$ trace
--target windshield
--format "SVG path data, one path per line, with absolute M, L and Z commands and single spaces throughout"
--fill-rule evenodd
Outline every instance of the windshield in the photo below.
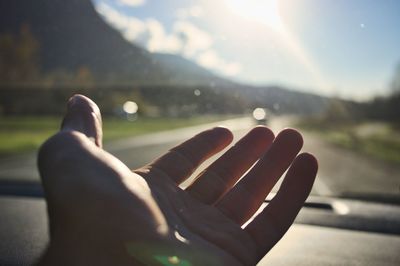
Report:
M 181 141 L 205 128 L 221 124 L 231 129 L 237 139 L 255 125 L 267 125 L 276 133 L 286 127 L 298 128 L 304 135 L 304 150 L 315 154 L 319 162 L 319 171 L 312 195 L 341 197 L 400 203 L 400 49 L 400 2 L 387 0 L 322 1 L 314 0 L 235 0 L 217 1 L 205 0 L 173 1 L 131 0 L 78 0 L 60 1 L 50 0 L 32 1 L 0 1 L 0 185 L 13 181 L 40 182 L 35 164 L 36 150 L 44 140 L 56 132 L 69 97 L 76 93 L 82 93 L 94 99 L 100 107 L 104 118 L 106 148 L 131 167 L 141 166 Z

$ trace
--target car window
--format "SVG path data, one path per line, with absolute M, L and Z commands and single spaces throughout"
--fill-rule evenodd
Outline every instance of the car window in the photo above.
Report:
M 319 161 L 319 172 L 312 194 L 317 195 L 396 203 L 400 203 L 400 49 L 400 2 L 388 0 L 321 1 L 315 0 L 223 0 L 219 1 L 203 0 L 175 1 L 130 0 L 4 1 L 0 5 L 0 184 L 11 181 L 26 182 L 39 182 L 34 155 L 41 143 L 58 129 L 68 98 L 76 93 L 86 94 L 97 102 L 104 117 L 106 147 L 132 167 L 137 167 L 194 133 L 206 127 L 224 124 L 239 137 L 253 125 L 271 126 L 275 133 L 286 127 L 294 127 L 304 133 L 304 150 L 314 153 Z M 139 146 L 150 143 L 155 148 L 143 154 Z

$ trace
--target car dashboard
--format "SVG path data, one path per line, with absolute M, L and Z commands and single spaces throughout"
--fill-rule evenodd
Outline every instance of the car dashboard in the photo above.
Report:
M 400 207 L 388 204 L 331 198 L 310 197 L 297 217 L 296 222 L 278 244 L 260 261 L 258 265 L 378 265 L 400 265 Z M 45 249 L 49 239 L 46 205 L 41 188 L 39 184 L 4 184 L 0 190 L 0 208 L 1 212 L 0 227 L 0 265 L 31 265 L 35 263 Z M 264 203 L 268 204 L 269 198 Z

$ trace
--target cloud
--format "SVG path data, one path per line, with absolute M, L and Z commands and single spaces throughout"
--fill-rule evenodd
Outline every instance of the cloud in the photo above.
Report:
M 213 40 L 210 34 L 203 30 L 202 30 L 191 23 L 186 21 L 176 21 L 173 26 L 173 33 L 179 37 L 183 43 L 183 48 L 182 53 L 187 57 L 191 57 L 195 56 L 199 52 L 205 50 L 211 47 L 213 43 Z
M 196 58 L 196 62 L 200 65 L 206 68 L 212 69 L 222 73 L 228 76 L 232 76 L 238 74 L 241 70 L 241 65 L 235 62 L 228 62 L 221 58 L 215 51 L 210 49 L 202 53 Z
M 176 16 L 180 19 L 186 19 L 192 17 L 196 17 L 194 18 L 201 17 L 204 15 L 204 11 L 202 7 L 200 6 L 193 6 L 188 8 L 183 8 L 177 9 L 176 14 Z
M 146 0 L 119 0 L 116 2 L 120 5 L 124 6 L 128 6 L 135 7 L 144 5 L 146 2 Z
M 210 34 L 188 21 L 184 20 L 178 20 L 173 23 L 172 31 L 168 33 L 161 22 L 153 18 L 142 20 L 124 14 L 101 1 L 96 7 L 97 12 L 111 25 L 121 32 L 124 38 L 133 43 L 141 45 L 151 52 L 155 52 L 176 54 L 180 54 L 186 58 L 194 61 L 206 68 L 211 69 L 229 76 L 238 74 L 241 70 L 240 64 L 233 62 L 229 62 L 220 57 L 217 52 L 213 49 L 213 39 Z
M 173 35 L 168 35 L 165 30 L 162 24 L 158 21 L 154 19 L 148 19 L 146 22 L 149 38 L 148 37 L 146 48 L 151 52 L 159 52 L 174 53 L 178 53 L 182 48 L 183 44 L 181 40 L 177 36 Z
M 142 34 L 146 32 L 146 25 L 142 21 L 138 19 L 133 17 L 129 17 L 122 14 L 105 3 L 101 2 L 100 4 L 96 5 L 97 12 L 105 18 L 105 20 L 118 30 L 122 32 L 123 36 L 128 40 L 133 42 L 135 40 Z
M 123 37 L 129 41 L 143 46 L 152 52 L 179 53 L 182 48 L 182 42 L 178 36 L 167 34 L 162 24 L 158 21 L 154 19 L 141 20 L 130 16 L 125 15 L 106 4 L 102 2 L 95 6 L 97 11 L 105 20 L 122 33 Z

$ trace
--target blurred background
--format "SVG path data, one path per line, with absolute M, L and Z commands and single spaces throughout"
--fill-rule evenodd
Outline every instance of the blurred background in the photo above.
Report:
M 305 142 L 304 150 L 315 153 L 320 163 L 320 171 L 312 194 L 394 203 L 400 203 L 400 49 L 400 2 L 395 0 L 372 1 L 260 0 L 213 1 L 209 0 L 167 1 L 137 0 L 35 0 L 0 0 L 0 186 L 16 182 L 39 182 L 35 161 L 36 150 L 43 141 L 57 131 L 68 97 L 76 93 L 86 94 L 99 104 L 104 117 L 106 148 L 130 166 L 137 167 L 202 129 L 217 125 L 225 125 L 239 137 L 255 124 L 267 125 L 277 132 L 285 127 L 294 127 L 304 132 Z

